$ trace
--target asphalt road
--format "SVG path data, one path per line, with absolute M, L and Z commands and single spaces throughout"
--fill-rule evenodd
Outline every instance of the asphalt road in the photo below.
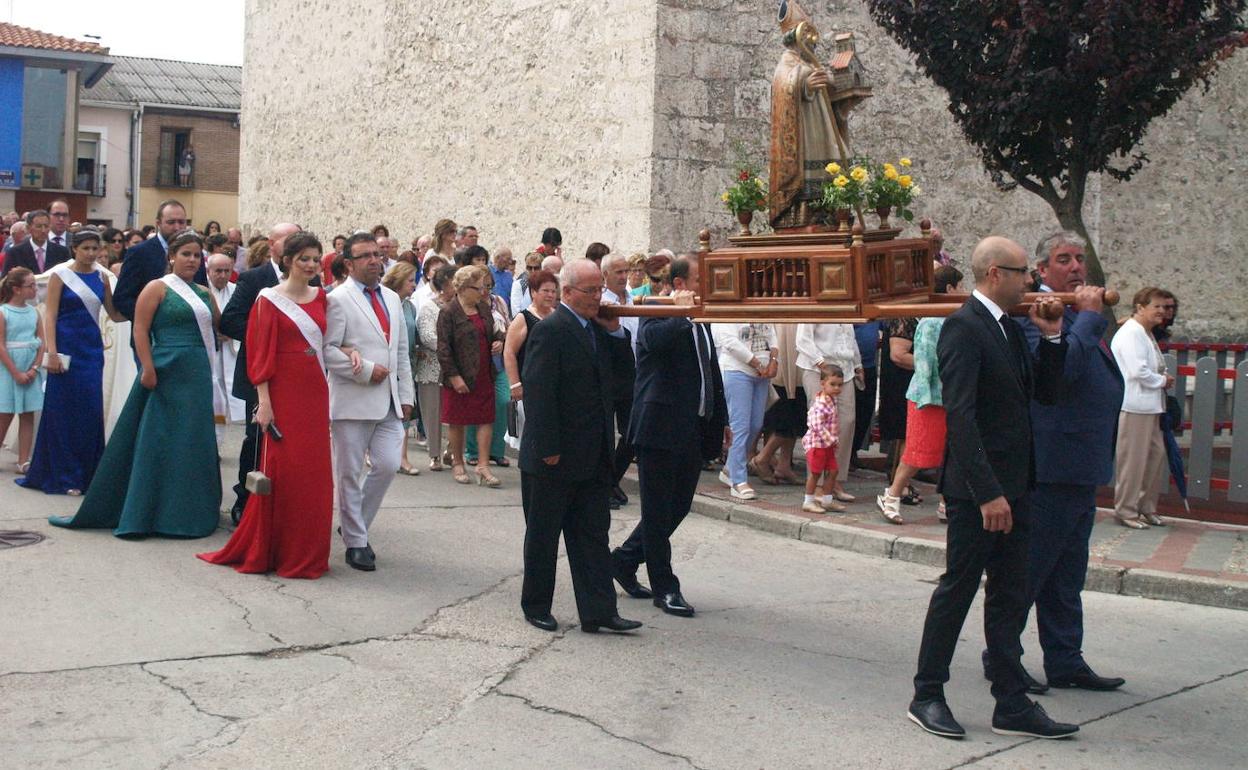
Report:
M 523 529 L 517 473 L 510 469 L 500 490 L 456 486 L 446 473 L 397 478 L 372 533 L 380 569 L 369 575 L 346 568 L 336 542 L 329 575 L 311 582 L 241 574 L 195 560 L 193 553 L 221 546 L 227 531 L 202 541 L 119 541 L 107 533 L 53 530 L 43 517 L 72 511 L 77 503 L 12 487 L 12 472 L 0 473 L 0 528 L 40 531 L 46 542 L 0 552 L 0 764 L 7 768 L 202 768 L 691 767 L 705 768 L 904 767 L 1220 768 L 1248 765 L 1248 648 L 1243 612 L 1097 593 L 1086 594 L 1088 659 L 1102 674 L 1126 676 L 1127 686 L 1114 694 L 1063 691 L 1040 698 L 1051 716 L 1083 725 L 1076 740 L 1052 742 L 1000 737 L 990 732 L 991 699 L 979 669 L 982 608 L 978 601 L 963 632 L 947 697 L 969 734 L 960 743 L 929 736 L 905 719 L 922 620 L 937 569 L 798 542 L 694 515 L 673 540 L 676 569 L 698 614 L 692 620 L 665 616 L 650 604 L 620 597 L 621 614 L 646 623 L 635 635 L 583 634 L 577 626 L 566 565 L 560 568 L 555 614 L 562 628 L 552 635 L 524 624 L 518 607 Z M 639 514 L 634 503 L 617 515 L 611 541 L 617 544 Z M 1031 672 L 1042 674 L 1034 631 L 1025 638 Z

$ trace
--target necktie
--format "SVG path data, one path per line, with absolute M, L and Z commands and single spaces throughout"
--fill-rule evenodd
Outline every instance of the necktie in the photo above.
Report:
M 369 295 L 371 304 L 380 324 L 387 341 L 390 339 L 390 325 L 388 315 L 380 298 L 380 287 L 376 288 L 365 288 L 365 292 Z
M 596 353 L 597 351 L 596 337 L 592 322 L 588 322 L 583 326 L 588 335 L 590 348 L 592 352 Z
M 1021 378 L 1025 370 L 1022 351 L 1015 333 L 1016 329 L 1014 324 L 1005 313 L 999 319 L 1002 328 L 1017 371 Z
M 53 238 L 54 242 L 58 245 L 63 245 L 63 236 L 59 235 L 55 235 Z
M 41 273 L 44 271 L 45 259 L 45 251 L 43 247 L 35 247 L 35 255 L 39 272 Z
M 698 357 L 699 371 L 701 382 L 701 390 L 699 406 L 699 416 L 706 420 L 710 419 L 713 408 L 713 395 L 710 368 L 711 363 L 709 357 L 708 342 L 705 338 L 704 329 L 701 324 L 693 324 L 695 347 Z

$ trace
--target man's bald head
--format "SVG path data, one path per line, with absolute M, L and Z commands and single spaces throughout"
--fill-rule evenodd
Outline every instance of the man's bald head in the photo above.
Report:
M 280 262 L 282 256 L 285 240 L 290 236 L 302 230 L 299 225 L 291 223 L 280 223 L 273 226 L 270 231 L 268 239 L 270 250 L 270 257 L 275 260 Z
M 994 265 L 1005 265 L 1011 267 L 1027 267 L 1027 258 L 1026 253 L 1020 245 L 1010 239 L 999 236 L 990 236 L 980 241 L 975 248 L 971 256 L 971 267 L 973 276 L 977 285 L 985 281 L 988 277 L 990 267 Z
M 564 262 L 560 257 L 553 255 L 544 258 L 541 264 L 541 269 L 549 271 L 557 276 L 564 266 Z
M 234 259 L 228 255 L 221 253 L 216 253 L 209 256 L 205 267 L 208 279 L 212 286 L 218 290 L 224 289 L 228 282 L 233 269 Z

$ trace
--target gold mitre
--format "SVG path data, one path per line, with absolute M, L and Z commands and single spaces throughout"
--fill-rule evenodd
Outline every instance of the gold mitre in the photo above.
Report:
M 796 0 L 780 0 L 777 17 L 782 34 L 786 34 L 791 31 L 796 29 L 800 23 L 813 21 Z

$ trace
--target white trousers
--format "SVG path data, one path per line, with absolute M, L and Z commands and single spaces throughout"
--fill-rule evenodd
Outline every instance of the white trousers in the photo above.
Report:
M 840 394 L 837 399 L 838 437 L 836 456 L 838 466 L 837 479 L 842 482 L 847 480 L 856 421 L 856 399 L 854 375 L 852 370 L 845 373 L 845 378 Z M 820 372 L 799 368 L 803 389 L 807 396 L 808 406 L 820 390 Z
M 368 544 L 368 531 L 376 516 L 383 498 L 399 467 L 404 431 L 401 420 L 393 415 L 381 421 L 349 420 L 332 420 L 331 429 L 337 478 L 339 517 L 344 543 L 349 548 L 362 548 Z M 371 467 L 365 474 L 364 463 L 366 451 L 371 461 Z

